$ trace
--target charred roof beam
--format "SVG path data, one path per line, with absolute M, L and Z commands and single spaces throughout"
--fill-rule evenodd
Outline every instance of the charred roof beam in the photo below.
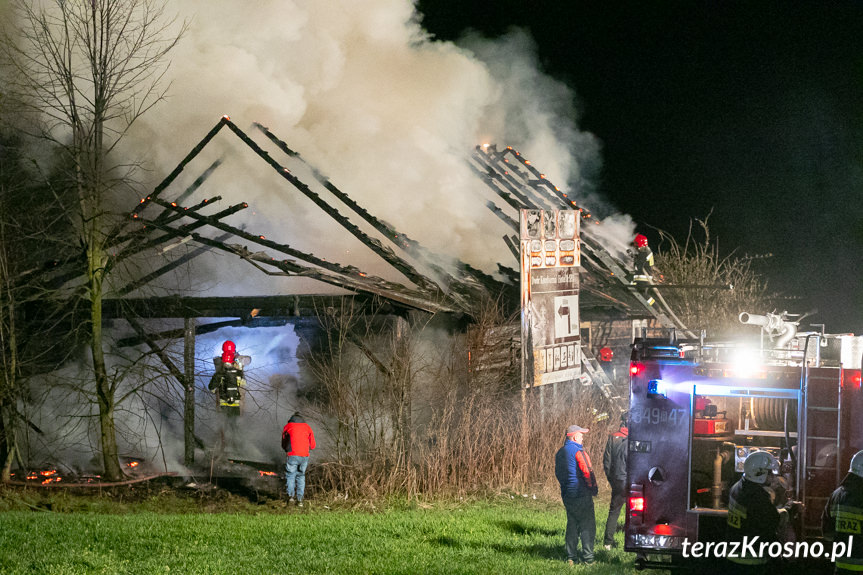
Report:
M 327 203 L 305 183 L 291 173 L 289 169 L 278 163 L 243 131 L 236 126 L 233 122 L 227 121 L 226 125 L 249 147 L 278 173 L 314 203 L 339 223 L 343 227 L 367 246 L 375 253 L 419 287 L 434 293 L 442 293 L 439 286 L 421 274 L 408 262 L 398 257 L 390 250 L 383 249 L 382 244 L 369 236 L 344 216 Z

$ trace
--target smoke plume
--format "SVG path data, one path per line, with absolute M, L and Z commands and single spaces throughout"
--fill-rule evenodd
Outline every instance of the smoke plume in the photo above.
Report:
M 223 114 L 247 130 L 254 121 L 265 125 L 368 210 L 436 250 L 447 252 L 488 270 L 509 257 L 500 236 L 508 231 L 489 213 L 479 195 L 484 184 L 469 170 L 466 160 L 476 144 L 489 142 L 512 146 L 540 164 L 550 179 L 563 185 L 580 185 L 597 172 L 599 145 L 593 136 L 577 129 L 572 91 L 539 70 L 534 43 L 524 32 L 514 31 L 497 40 L 469 37 L 461 45 L 432 40 L 422 28 L 412 2 L 405 0 L 264 1 L 254 5 L 183 0 L 169 5 L 190 22 L 189 32 L 173 54 L 170 97 L 142 119 L 131 142 L 137 150 L 146 149 L 156 166 L 154 176 L 165 176 Z M 228 203 L 247 201 L 251 209 L 235 216 L 231 223 L 243 222 L 253 232 L 339 262 L 364 267 L 362 245 L 350 252 L 342 244 L 351 238 L 227 132 L 208 151 L 227 160 L 212 179 Z M 172 190 L 177 193 L 208 165 L 204 161 L 191 165 Z M 207 182 L 200 193 L 212 195 L 213 187 Z

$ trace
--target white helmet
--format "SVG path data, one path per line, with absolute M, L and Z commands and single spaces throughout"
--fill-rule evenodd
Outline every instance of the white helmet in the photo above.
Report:
M 854 455 L 851 460 L 849 472 L 854 474 L 860 477 L 863 477 L 863 449 Z
M 765 451 L 756 451 L 749 454 L 744 462 L 744 478 L 752 482 L 760 484 L 766 483 L 769 473 L 778 470 L 778 463 L 774 457 L 769 453 Z M 861 457 L 860 465 L 863 467 L 863 457 Z

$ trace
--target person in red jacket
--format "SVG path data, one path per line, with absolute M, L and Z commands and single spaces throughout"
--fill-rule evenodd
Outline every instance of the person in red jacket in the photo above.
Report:
M 305 421 L 299 412 L 295 412 L 283 429 L 282 436 L 282 447 L 286 454 L 286 491 L 290 502 L 295 501 L 295 495 L 298 506 L 302 507 L 305 488 L 305 474 L 309 460 L 310 450 L 315 449 L 315 441 L 312 429 Z

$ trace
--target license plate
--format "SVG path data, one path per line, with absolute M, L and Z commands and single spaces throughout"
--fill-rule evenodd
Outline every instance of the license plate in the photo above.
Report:
M 648 562 L 659 563 L 671 563 L 672 559 L 671 555 L 665 554 L 659 554 L 649 553 L 645 555 Z

